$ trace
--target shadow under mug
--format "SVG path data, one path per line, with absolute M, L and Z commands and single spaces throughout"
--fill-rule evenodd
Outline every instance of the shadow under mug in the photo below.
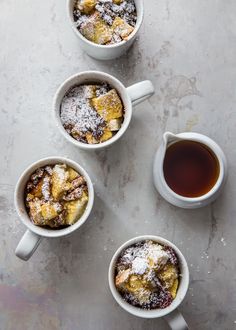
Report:
M 15 206 L 18 214 L 23 224 L 28 228 L 27 230 L 21 239 L 15 251 L 16 256 L 23 260 L 27 261 L 33 254 L 37 248 L 43 236 L 44 237 L 53 238 L 57 237 L 61 237 L 70 234 L 81 227 L 83 223 L 87 220 L 92 209 L 94 201 L 94 190 L 92 182 L 88 174 L 80 165 L 73 161 L 69 159 L 62 157 L 51 157 L 47 158 L 44 158 L 34 163 L 26 169 L 20 177 L 16 186 L 14 198 L 15 200 Z M 53 165 L 55 164 L 65 164 L 76 170 L 79 174 L 83 175 L 86 181 L 88 188 L 88 203 L 84 212 L 78 221 L 74 224 L 68 227 L 60 229 L 53 229 L 45 228 L 38 226 L 34 225 L 30 219 L 25 205 L 25 188 L 28 181 L 30 177 L 37 168 L 42 167 L 48 165 Z
M 132 111 L 134 106 L 144 101 L 150 97 L 154 94 L 154 88 L 152 83 L 148 80 L 143 81 L 126 88 L 119 80 L 112 76 L 106 73 L 97 71 L 86 71 L 74 75 L 70 77 L 65 81 L 61 85 L 58 89 L 55 95 L 53 103 L 54 118 L 55 118 L 57 126 L 64 137 L 70 142 L 74 145 L 80 148 L 87 150 L 95 150 L 104 148 L 112 144 L 122 137 L 128 128 L 132 117 Z M 65 95 L 69 89 L 77 85 L 96 83 L 104 83 L 104 82 L 109 84 L 113 88 L 117 91 L 123 103 L 125 111 L 124 112 L 124 120 L 121 127 L 117 133 L 110 139 L 104 142 L 97 144 L 88 144 L 78 141 L 71 136 L 69 134 L 65 129 L 62 124 L 60 116 L 60 109 L 62 100 Z
M 187 292 L 189 285 L 189 271 L 187 263 L 184 256 L 181 252 L 174 244 L 167 240 L 161 237 L 150 235 L 144 235 L 131 239 L 118 248 L 113 257 L 110 263 L 108 275 L 109 286 L 112 294 L 117 303 L 125 310 L 131 314 L 143 318 L 158 318 L 163 317 L 167 321 L 169 325 L 172 330 L 185 330 L 189 329 L 187 324 L 182 315 L 177 308 L 182 302 Z M 171 304 L 171 305 L 163 309 L 146 310 L 133 306 L 124 300 L 116 288 L 114 281 L 115 279 L 115 271 L 116 263 L 119 257 L 123 250 L 132 245 L 143 240 L 151 240 L 158 243 L 168 246 L 172 247 L 176 253 L 178 257 L 181 277 L 176 297 Z

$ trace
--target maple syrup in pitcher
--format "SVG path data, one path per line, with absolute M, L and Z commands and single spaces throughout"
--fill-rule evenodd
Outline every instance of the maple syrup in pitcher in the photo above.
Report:
M 164 160 L 163 169 L 166 182 L 171 189 L 176 193 L 185 197 L 193 198 L 202 196 L 209 192 L 215 185 L 219 177 L 220 167 L 218 159 L 211 149 L 210 149 L 205 145 L 196 141 L 182 140 L 172 144 L 167 148 Z

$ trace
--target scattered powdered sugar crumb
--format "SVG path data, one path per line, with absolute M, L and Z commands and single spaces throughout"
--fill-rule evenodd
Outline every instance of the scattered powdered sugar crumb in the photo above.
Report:
M 227 245 L 225 241 L 225 238 L 223 237 L 222 236 L 221 241 L 224 247 L 225 246 Z

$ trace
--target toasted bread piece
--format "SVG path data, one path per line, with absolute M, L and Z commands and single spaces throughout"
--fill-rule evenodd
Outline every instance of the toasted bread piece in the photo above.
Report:
M 79 177 L 78 171 L 77 173 L 73 168 L 72 170 L 71 166 L 68 170 L 68 175 L 69 173 L 68 180 L 71 181 L 72 181 L 78 177 Z
M 178 277 L 178 270 L 176 266 L 170 263 L 167 263 L 164 267 L 159 273 L 158 271 L 158 276 L 159 278 L 162 282 L 165 288 L 170 288 L 173 286 L 174 282 Z
M 128 270 L 125 270 L 119 273 L 118 274 L 115 279 L 115 283 L 116 287 L 120 289 L 125 288 L 125 284 L 128 283 L 129 278 L 130 274 L 130 269 L 126 269 Z
M 66 165 L 55 165 L 53 169 L 52 178 L 52 195 L 55 201 L 58 201 L 61 197 L 65 191 L 69 190 L 71 186 L 70 185 L 68 181 L 69 175 L 68 171 L 66 169 Z
M 97 144 L 99 141 L 93 137 L 92 133 L 88 132 L 87 134 L 86 132 L 86 137 L 88 144 Z
M 56 218 L 58 215 L 58 213 L 56 208 L 54 204 L 49 202 L 46 203 L 44 203 L 41 207 L 41 211 L 43 219 L 44 217 L 45 222 L 52 219 Z
M 113 30 L 115 34 L 119 35 L 122 39 L 127 40 L 128 36 L 133 32 L 134 28 L 122 19 L 120 17 L 116 17 L 113 22 L 112 27 Z
M 35 201 L 31 201 L 28 203 L 29 209 L 29 215 L 34 224 L 39 226 L 44 225 L 45 225 L 45 221 L 42 215 L 41 205 L 41 201 L 38 199 L 33 200 Z
M 116 118 L 118 119 L 113 119 L 108 122 L 107 126 L 110 131 L 118 131 L 121 127 L 122 122 L 122 118 Z
M 85 98 L 90 99 L 94 98 L 95 96 L 96 98 L 96 94 L 97 86 L 95 85 L 85 85 L 83 86 L 84 94 Z
M 77 3 L 77 7 L 81 12 L 82 13 L 86 14 L 90 14 L 95 8 L 97 1 L 95 0 L 79 0 Z
M 119 118 L 123 116 L 123 106 L 120 98 L 115 89 L 112 89 L 107 93 L 96 98 L 92 98 L 92 105 L 93 105 L 95 109 L 104 120 L 108 121 Z
M 113 0 L 113 4 L 114 3 L 118 5 L 122 3 L 124 1 L 122 0 Z
M 178 278 L 176 279 L 175 280 L 172 286 L 169 290 L 169 292 L 170 292 L 173 299 L 176 297 L 179 284 L 179 282 Z
M 89 40 L 97 44 L 101 44 L 102 45 L 107 43 L 111 41 L 112 37 L 112 28 L 110 28 L 106 22 L 101 19 L 97 11 L 91 16 L 91 18 L 81 25 L 81 26 L 80 30 L 83 36 Z
M 66 224 L 69 225 L 73 225 L 81 216 L 83 214 L 87 204 L 88 200 L 88 196 L 84 191 L 80 199 L 74 201 L 66 202 L 64 206 L 67 211 L 66 220 Z
M 112 133 L 109 129 L 105 129 L 104 132 L 105 133 L 101 136 L 100 141 L 100 142 L 104 142 L 110 139 L 111 137 L 112 139 L 113 134 Z
M 32 189 L 31 194 L 32 195 L 35 197 L 41 198 L 42 196 L 42 192 L 43 178 L 41 178 L 37 185 L 36 184 L 35 188 Z

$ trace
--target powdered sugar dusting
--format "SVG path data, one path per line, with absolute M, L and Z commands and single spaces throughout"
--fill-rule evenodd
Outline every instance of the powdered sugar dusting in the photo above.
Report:
M 82 138 L 83 132 L 85 135 L 88 131 L 95 137 L 103 135 L 103 127 L 106 125 L 104 120 L 91 105 L 90 97 L 88 87 L 89 86 L 83 85 L 72 87 L 68 92 L 67 92 L 62 101 L 61 106 L 61 111 L 60 115 L 62 123 L 66 130 L 76 138 L 79 140 Z M 107 85 L 101 85 L 101 87 L 96 90 L 95 96 L 101 95 L 107 91 Z
M 66 173 L 65 169 L 63 165 L 55 165 L 53 170 L 57 175 L 58 179 L 62 182 L 64 182 L 66 179 Z
M 136 257 L 132 262 L 132 271 L 136 274 L 137 274 L 141 275 L 145 273 L 148 267 L 147 259 L 146 261 L 144 258 Z
M 45 176 L 43 179 L 42 189 L 42 193 L 45 200 L 46 201 L 48 201 L 50 198 L 50 178 L 49 176 Z
M 175 280 L 179 275 L 178 260 L 174 250 L 170 247 L 158 243 L 150 240 L 138 242 L 124 250 L 118 260 L 116 267 L 117 272 L 116 279 L 116 285 L 123 298 L 132 305 L 138 307 L 145 309 L 165 308 L 170 305 L 173 300 L 172 294 L 170 290 Z M 177 286 L 173 289 L 177 291 Z
M 125 251 L 121 258 L 121 262 L 131 266 L 134 273 L 136 274 L 143 274 L 146 270 L 150 262 L 154 264 L 156 268 L 158 267 L 160 268 L 164 266 L 167 262 L 169 260 L 169 256 L 167 252 L 164 250 L 163 246 L 158 244 L 154 244 L 153 245 L 151 241 L 146 241 L 143 245 L 139 246 L 137 244 L 125 250 Z M 142 272 L 145 267 L 147 267 L 146 268 L 143 273 Z
M 134 0 L 129 0 L 123 1 L 119 4 L 115 4 L 112 0 L 98 0 L 95 8 L 99 13 L 101 17 L 104 21 L 110 25 L 112 25 L 115 18 L 115 17 L 119 17 L 126 21 L 129 24 L 134 27 L 136 23 L 137 18 L 136 9 L 135 5 Z
M 111 0 L 97 0 L 93 7 L 88 11 L 83 12 L 83 5 L 81 0 L 77 0 L 75 2 L 74 13 L 73 11 L 74 17 L 75 25 L 83 35 L 91 41 L 103 44 L 112 44 L 121 42 L 122 40 L 117 31 L 113 29 L 113 23 L 116 18 L 120 18 L 131 27 L 131 30 L 127 32 L 126 38 L 131 33 L 136 24 L 137 19 L 137 15 L 136 8 L 134 0 L 125 0 L 118 2 Z M 94 24 L 97 17 L 102 20 L 105 24 L 104 29 L 107 33 L 103 32 L 105 37 L 104 39 L 100 35 L 100 43 L 89 38 L 94 35 Z M 84 33 L 84 28 L 88 32 Z

